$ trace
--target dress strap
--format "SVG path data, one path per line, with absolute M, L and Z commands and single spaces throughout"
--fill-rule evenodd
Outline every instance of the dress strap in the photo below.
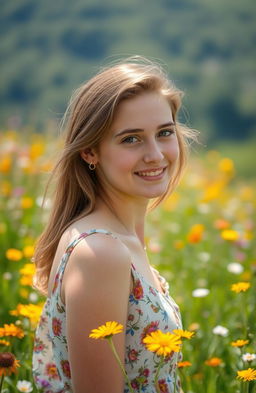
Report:
M 118 239 L 113 233 L 107 230 L 103 229 L 92 229 L 90 230 L 82 233 L 76 238 L 67 246 L 66 250 L 61 259 L 55 275 L 54 283 L 53 288 L 51 292 L 51 295 L 55 293 L 60 295 L 60 290 L 66 265 L 68 261 L 70 255 L 74 249 L 77 244 L 83 239 L 87 237 L 96 233 L 100 233 L 112 236 L 113 238 Z
M 107 230 L 103 229 L 92 229 L 87 232 L 84 232 L 82 233 L 70 243 L 66 249 L 65 254 L 66 254 L 70 255 L 73 250 L 78 243 L 83 239 L 93 234 L 97 233 L 101 233 L 109 235 L 116 239 L 118 238 L 111 232 Z

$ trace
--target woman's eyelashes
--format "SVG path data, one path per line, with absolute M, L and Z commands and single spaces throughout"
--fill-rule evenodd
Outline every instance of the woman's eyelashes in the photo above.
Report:
M 141 137 L 136 135 L 137 136 L 132 135 L 130 136 L 128 136 L 123 139 L 122 139 L 121 143 L 133 144 L 140 141 L 142 139 Z M 176 132 L 172 129 L 162 129 L 164 130 L 160 130 L 157 134 L 157 137 L 168 137 L 175 133 Z
M 162 136 L 167 137 L 175 133 L 174 129 L 164 129 L 159 131 L 159 136 Z
M 137 136 L 129 136 L 125 138 L 120 142 L 122 143 L 126 143 L 130 144 L 135 143 L 139 140 Z

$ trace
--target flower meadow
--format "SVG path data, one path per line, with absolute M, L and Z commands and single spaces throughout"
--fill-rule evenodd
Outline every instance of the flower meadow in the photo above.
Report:
M 183 359 L 178 365 L 184 393 L 256 393 L 256 304 L 255 181 L 244 180 L 237 175 L 235 164 L 230 158 L 221 156 L 218 151 L 210 150 L 202 154 L 191 153 L 188 167 L 177 190 L 155 210 L 149 213 L 146 237 L 147 248 L 151 262 L 169 282 L 171 295 L 180 306 L 184 331 L 193 332 L 193 336 L 182 344 Z M 32 379 L 31 365 L 34 331 L 40 315 L 44 298 L 32 288 L 32 279 L 34 272 L 33 256 L 35 243 L 47 220 L 51 203 L 50 194 L 46 197 L 45 206 L 41 207 L 44 189 L 60 145 L 57 136 L 53 139 L 50 133 L 37 134 L 30 130 L 20 131 L 5 131 L 0 134 L 0 251 L 1 256 L 0 273 L 0 392 L 37 392 Z M 48 368 L 47 373 L 54 378 L 55 370 Z

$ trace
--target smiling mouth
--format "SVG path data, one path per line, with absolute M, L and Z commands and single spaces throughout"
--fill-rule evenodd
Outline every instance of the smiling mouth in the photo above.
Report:
M 135 174 L 141 177 L 153 178 L 160 177 L 163 173 L 165 171 L 166 167 L 165 168 L 161 168 L 153 170 L 153 169 L 145 171 L 139 171 L 135 172 Z

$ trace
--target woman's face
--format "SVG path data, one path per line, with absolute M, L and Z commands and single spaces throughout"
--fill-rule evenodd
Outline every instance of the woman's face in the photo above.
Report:
M 179 153 L 179 147 L 171 109 L 168 102 L 160 93 L 152 92 L 146 92 L 134 98 L 128 99 L 120 103 L 108 134 L 100 144 L 96 155 L 97 168 L 96 170 L 103 188 L 107 191 L 118 193 L 127 198 L 144 199 L 156 198 L 164 194 L 168 188 Z

